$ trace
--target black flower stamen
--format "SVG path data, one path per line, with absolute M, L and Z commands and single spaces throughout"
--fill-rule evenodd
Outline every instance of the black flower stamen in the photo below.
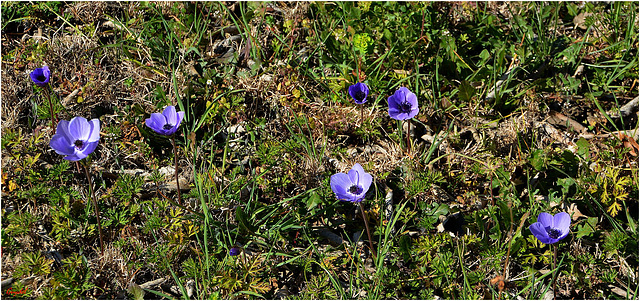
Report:
M 366 97 L 366 93 L 365 95 L 364 91 L 357 91 L 355 94 L 355 99 L 359 101 L 365 100 L 363 99 Z
M 358 195 L 362 193 L 363 189 L 363 188 L 357 185 L 353 185 L 349 188 L 349 192 L 352 194 Z
M 551 228 L 550 227 L 546 229 L 546 230 L 550 238 L 556 239 L 561 235 L 561 231 L 557 229 Z
M 46 77 L 42 74 L 37 76 L 37 80 L 40 80 L 38 81 L 44 82 L 46 79 Z
M 174 126 L 168 123 L 164 125 L 163 128 L 165 130 L 169 130 Z
M 400 106 L 401 107 L 401 111 L 407 113 L 411 111 L 411 104 L 407 101 L 403 101 Z
M 81 140 L 76 140 L 74 143 L 75 147 L 81 149 L 83 146 L 83 141 Z

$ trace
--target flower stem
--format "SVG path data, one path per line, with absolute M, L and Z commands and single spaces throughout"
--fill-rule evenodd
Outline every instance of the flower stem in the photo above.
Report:
M 374 259 L 375 261 L 375 254 L 376 254 L 374 250 L 372 240 L 369 229 L 368 224 L 365 213 L 364 208 L 361 202 L 359 204 L 363 218 L 369 241 L 371 253 L 373 254 Z
M 52 129 L 53 127 L 54 131 L 57 124 L 57 118 L 55 114 L 53 104 L 51 100 L 51 94 L 48 89 L 46 89 L 51 87 L 48 84 L 46 88 L 42 88 L 45 93 L 49 104 L 51 121 Z
M 101 255 L 104 255 L 104 251 L 103 234 L 101 226 L 101 219 L 98 206 L 92 184 L 91 178 L 89 174 L 87 165 L 84 165 L 85 174 L 87 178 L 90 191 L 92 199 L 97 220 L 97 223 L 99 231 L 100 245 L 101 251 Z
M 554 276 L 552 281 L 553 285 L 553 295 L 554 301 L 556 298 L 556 285 L 557 275 L 558 271 L 555 271 L 557 266 L 557 245 L 555 244 L 553 244 L 554 252 L 553 264 Z
M 406 135 L 407 149 L 408 154 L 411 150 L 410 137 L 410 123 L 409 119 L 406 120 L 407 126 L 407 133 Z
M 360 124 L 361 128 L 364 124 L 363 110 L 364 104 L 362 104 L 360 105 L 360 109 L 361 125 Z
M 175 134 L 171 136 L 171 141 L 173 146 L 174 152 L 175 175 L 178 197 L 178 202 L 181 206 L 182 204 L 181 193 L 178 176 L 178 168 L 177 153 L 177 149 L 175 141 Z

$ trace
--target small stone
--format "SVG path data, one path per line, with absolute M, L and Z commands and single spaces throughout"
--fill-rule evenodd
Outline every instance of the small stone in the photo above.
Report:
M 234 124 L 236 125 L 229 126 L 228 129 L 227 128 L 229 134 L 233 134 L 232 133 L 237 135 L 245 133 L 246 131 L 243 125 L 241 124 Z
M 262 81 L 267 82 L 271 82 L 273 80 L 273 76 L 268 74 L 262 74 L 264 75 L 260 76 L 259 80 Z
M 158 169 L 158 171 L 159 173 L 165 176 L 170 176 L 175 174 L 175 168 L 168 166 Z
M 186 282 L 185 288 L 187 293 L 188 298 L 192 298 L 192 297 L 194 293 L 195 285 L 195 281 L 192 279 Z

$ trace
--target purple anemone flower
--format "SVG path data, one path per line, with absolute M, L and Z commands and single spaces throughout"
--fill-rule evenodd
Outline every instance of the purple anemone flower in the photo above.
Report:
M 417 99 L 416 95 L 408 89 L 404 87 L 400 87 L 394 94 L 388 98 L 388 112 L 391 118 L 398 120 L 403 120 L 410 119 L 417 115 L 419 111 Z
M 239 255 L 241 251 L 240 248 L 234 247 L 230 249 L 229 254 L 231 256 L 237 256 Z
M 49 83 L 50 77 L 50 71 L 48 67 L 49 66 L 44 66 L 41 68 L 37 68 L 29 74 L 32 80 L 36 85 L 41 87 L 45 86 Z
M 146 119 L 146 125 L 157 133 L 166 136 L 174 134 L 179 126 L 184 116 L 184 112 L 182 111 L 176 112 L 175 106 L 167 106 L 162 113 L 152 113 L 150 118 Z
M 366 102 L 367 101 L 367 97 L 369 93 L 369 89 L 367 85 L 359 82 L 349 87 L 348 91 L 350 95 L 354 100 L 356 104 L 362 104 Z
M 50 142 L 50 147 L 57 153 L 61 155 L 65 155 L 64 160 L 77 161 L 86 157 L 94 151 L 99 144 L 100 134 L 100 122 L 97 118 L 89 121 L 82 117 L 75 117 L 70 121 L 62 120 L 58 123 L 56 131 Z
M 543 212 L 538 215 L 537 222 L 530 225 L 529 228 L 533 235 L 544 244 L 552 244 L 564 239 L 568 235 L 571 219 L 569 215 L 565 212 L 561 212 L 555 215 Z
M 356 163 L 351 170 L 347 174 L 343 173 L 339 173 L 330 177 L 330 185 L 332 190 L 336 195 L 339 200 L 346 201 L 355 202 L 357 203 L 362 201 L 365 197 L 365 195 L 372 183 L 372 176 L 364 171 L 360 164 Z

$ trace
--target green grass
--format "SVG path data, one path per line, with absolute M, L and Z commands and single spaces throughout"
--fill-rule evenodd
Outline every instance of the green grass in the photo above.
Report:
M 558 299 L 638 299 L 638 159 L 635 139 L 611 132 L 638 128 L 637 115 L 619 119 L 611 114 L 638 95 L 638 3 L 440 2 L 258 2 L 62 3 L 2 2 L 2 271 L 14 281 L 2 290 L 2 298 L 73 299 L 281 299 L 542 299 L 552 288 L 553 274 L 558 275 Z M 44 92 L 32 84 L 27 74 L 46 63 L 52 71 L 51 93 L 57 118 L 99 118 L 102 126 L 100 146 L 90 157 L 94 185 L 102 219 L 96 220 L 86 179 L 73 162 L 67 162 L 49 148 L 52 135 L 50 108 Z M 375 179 L 363 204 L 375 251 L 371 253 L 360 206 L 337 200 L 328 182 L 332 174 L 347 171 L 357 162 Z M 540 243 L 528 229 L 541 212 L 574 214 L 569 236 L 558 243 L 558 268 L 552 269 L 552 247 Z M 421 112 L 413 119 L 412 149 L 406 150 L 406 129 L 387 115 L 387 98 L 404 85 L 417 95 Z M 186 113 L 176 137 L 177 153 L 173 153 L 170 140 L 156 134 L 144 125 L 146 117 L 172 104 Z M 360 79 L 371 91 L 362 116 L 346 90 Z M 174 155 L 178 158 L 179 176 L 189 183 L 182 195 L 183 205 L 178 206 L 176 192 L 165 187 L 173 180 Z M 578 132 L 548 118 L 553 110 L 583 125 L 587 132 Z M 97 222 L 104 231 L 105 255 L 100 254 Z M 242 249 L 239 256 L 228 255 L 233 246 Z M 161 278 L 161 284 L 144 284 Z

